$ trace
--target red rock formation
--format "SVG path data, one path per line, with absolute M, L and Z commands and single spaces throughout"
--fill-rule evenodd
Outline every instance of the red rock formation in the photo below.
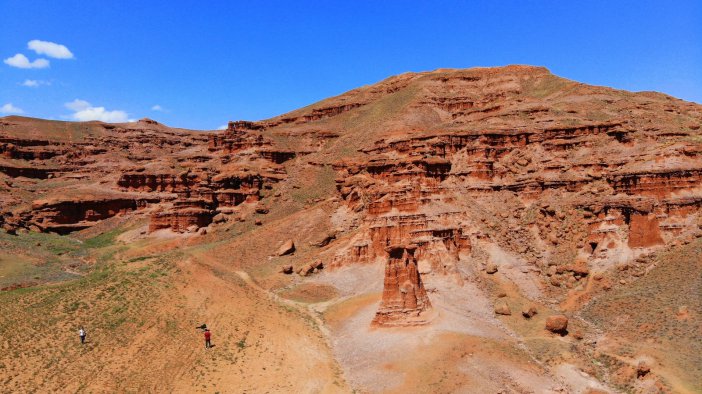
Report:
M 51 177 L 55 174 L 59 172 L 65 171 L 68 169 L 50 168 L 39 168 L 32 166 L 27 166 L 25 167 L 13 165 L 4 165 L 0 164 L 0 172 L 14 178 L 18 177 L 22 177 L 38 179 L 46 179 Z
M 152 199 L 132 196 L 128 197 L 112 196 L 101 197 L 85 196 L 78 196 L 72 199 L 64 199 L 37 201 L 32 204 L 31 210 L 20 214 L 24 226 L 34 227 L 43 231 L 64 234 L 90 227 L 97 222 L 120 214 L 124 214 L 144 207 L 148 204 L 158 202 L 158 199 Z
M 150 216 L 149 231 L 151 232 L 165 228 L 169 228 L 177 232 L 184 232 L 208 226 L 212 221 L 216 213 L 207 202 L 197 198 L 181 198 L 173 202 L 173 207 L 159 210 Z
M 375 327 L 392 327 L 421 325 L 429 323 L 429 312 L 431 308 L 431 304 L 424 287 L 417 268 L 417 264 L 414 254 L 417 246 L 409 245 L 396 245 L 387 248 L 389 256 L 385 268 L 384 290 L 380 306 L 371 324 Z
M 189 191 L 199 180 L 198 175 L 191 173 L 185 172 L 178 174 L 157 174 L 141 172 L 125 172 L 119 178 L 117 185 L 127 191 L 156 192 L 160 192 L 181 193 Z
M 265 159 L 277 164 L 281 164 L 296 157 L 296 152 L 292 151 L 267 149 L 262 149 L 258 151 L 260 156 Z
M 150 232 L 168 228 L 176 232 L 184 232 L 189 231 L 194 228 L 195 229 L 208 226 L 212 222 L 213 214 L 212 210 L 201 208 L 191 207 L 189 208 L 183 208 L 158 212 L 150 216 L 149 231 Z
M 702 169 L 694 169 L 672 168 L 671 169 L 646 171 L 611 176 L 608 180 L 616 192 L 621 192 L 632 195 L 643 195 L 661 198 L 667 197 L 676 192 L 694 188 L 702 185 Z
M 659 222 L 655 215 L 650 214 L 648 215 L 633 213 L 629 219 L 629 237 L 628 244 L 632 247 L 647 247 L 662 244 L 664 243 L 660 233 Z

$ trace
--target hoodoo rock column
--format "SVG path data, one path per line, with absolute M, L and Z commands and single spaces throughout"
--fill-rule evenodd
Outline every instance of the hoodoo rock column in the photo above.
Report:
M 414 253 L 416 249 L 416 245 L 398 245 L 387 247 L 389 255 L 385 269 L 384 290 L 381 304 L 371 324 L 375 327 L 390 327 L 424 325 L 429 322 L 428 313 L 431 309 L 431 304 L 419 274 Z

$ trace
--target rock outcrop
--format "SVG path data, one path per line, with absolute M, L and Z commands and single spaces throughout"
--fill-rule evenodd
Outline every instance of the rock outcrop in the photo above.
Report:
M 375 327 L 392 327 L 421 325 L 429 323 L 431 304 L 421 279 L 414 254 L 417 249 L 415 245 L 395 245 L 387 248 L 388 258 L 385 268 L 385 274 L 383 294 L 380 306 L 371 324 Z

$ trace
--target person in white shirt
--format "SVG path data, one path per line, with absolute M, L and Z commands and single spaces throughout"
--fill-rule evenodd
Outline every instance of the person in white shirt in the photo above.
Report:
M 85 343 L 86 333 L 85 329 L 81 326 L 78 332 L 80 337 L 81 343 L 82 344 L 84 344 Z

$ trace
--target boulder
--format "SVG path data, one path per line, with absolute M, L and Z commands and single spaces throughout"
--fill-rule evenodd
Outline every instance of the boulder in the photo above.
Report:
M 291 265 L 282 265 L 279 272 L 288 275 L 293 273 L 293 266 Z
M 310 275 L 314 272 L 315 268 L 312 264 L 308 264 L 299 268 L 297 271 L 298 274 L 305 277 Z
M 536 307 L 532 305 L 525 307 L 521 312 L 523 317 L 529 319 L 538 313 Z
M 289 239 L 282 244 L 278 250 L 277 253 L 278 256 L 282 256 L 294 253 L 295 251 L 295 245 L 292 239 Z
M 495 313 L 501 315 L 507 315 L 507 316 L 511 315 L 511 311 L 508 305 L 505 300 L 501 299 L 495 303 L 494 310 Z
M 565 315 L 552 315 L 547 318 L 545 326 L 545 329 L 554 333 L 563 335 L 567 333 L 568 319 Z
M 336 233 L 331 232 L 327 234 L 326 234 L 323 238 L 316 242 L 310 242 L 310 245 L 313 246 L 318 247 L 322 247 L 326 246 L 332 241 L 337 238 L 336 237 Z
M 497 265 L 493 263 L 489 263 L 486 268 L 486 272 L 489 274 L 493 274 L 497 272 L 498 270 L 498 269 Z
M 221 223 L 225 222 L 227 219 L 227 218 L 224 214 L 220 213 L 213 217 L 213 222 L 218 224 Z

